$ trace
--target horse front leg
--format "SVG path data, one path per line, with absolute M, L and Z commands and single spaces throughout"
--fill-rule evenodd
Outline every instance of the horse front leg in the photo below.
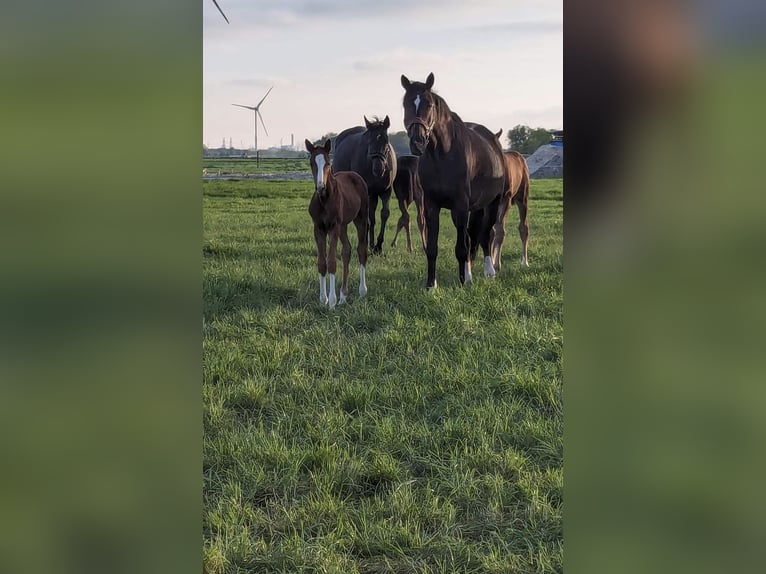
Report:
M 317 250 L 317 266 L 319 277 L 320 294 L 319 299 L 321 305 L 326 305 L 328 301 L 326 286 L 327 261 L 326 258 L 326 232 L 322 230 L 315 224 L 314 227 L 314 234 Z
M 375 249 L 378 253 L 382 253 L 382 249 L 384 240 L 385 227 L 390 216 L 389 203 L 391 195 L 391 189 L 389 188 L 381 197 L 382 204 L 381 215 L 381 222 L 380 231 L 375 245 Z
M 440 207 L 427 201 L 426 200 L 425 211 L 425 216 L 427 236 L 426 248 L 427 266 L 427 280 L 426 285 L 427 289 L 431 290 L 437 288 L 436 273 L 436 261 L 438 253 L 438 244 L 439 222 Z
M 359 293 L 361 299 L 367 295 L 366 275 L 366 267 L 368 251 L 367 236 L 367 221 L 365 213 L 359 215 L 355 221 L 356 229 L 357 227 L 358 243 L 357 250 L 360 266 L 360 272 Z
M 328 298 L 328 304 L 331 310 L 334 308 L 337 302 L 336 289 L 335 291 L 337 259 L 337 245 L 339 237 L 339 226 L 337 223 L 330 232 L 329 235 L 329 245 L 327 261 L 327 267 L 329 279 Z
M 374 236 L 376 214 L 378 199 L 377 193 L 373 192 L 369 196 L 369 208 L 368 229 L 369 235 L 368 244 L 372 253 L 376 254 L 380 252 L 376 250 L 375 243 L 375 234 Z
M 427 239 L 426 232 L 426 228 L 425 217 L 422 193 L 419 196 L 415 194 L 415 201 L 417 217 L 417 223 L 422 243 L 424 254 L 426 251 Z
M 468 260 L 469 246 L 468 225 L 469 213 L 467 205 L 462 205 L 453 208 L 451 212 L 452 219 L 457 231 L 457 237 L 455 245 L 455 255 L 457 260 L 459 280 L 462 286 L 471 281 L 470 269 Z

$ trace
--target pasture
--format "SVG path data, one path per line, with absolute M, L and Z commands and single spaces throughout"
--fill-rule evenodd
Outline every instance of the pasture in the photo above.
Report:
M 360 300 L 356 288 L 360 276 L 353 234 L 349 302 L 332 311 L 319 305 L 315 246 L 307 208 L 313 188 L 311 181 L 203 181 L 203 343 L 204 459 L 203 558 L 205 573 L 264 572 L 385 573 L 392 572 L 493 573 L 562 572 L 563 547 L 562 278 L 562 180 L 532 180 L 530 195 L 530 268 L 521 268 L 516 207 L 508 217 L 502 272 L 492 281 L 481 275 L 483 255 L 479 250 L 473 285 L 459 287 L 454 252 L 455 231 L 448 212 L 442 211 L 438 264 L 439 288 L 432 294 L 425 291 L 426 263 L 411 206 L 414 252 L 408 254 L 401 234 L 396 248 L 390 247 L 400 210 L 392 200 L 383 256 L 370 256 L 367 268 L 368 297 Z
M 309 164 L 304 156 L 299 158 L 261 158 L 259 162 L 252 158 L 204 158 L 202 164 L 202 168 L 212 174 L 216 173 L 220 170 L 222 174 L 229 174 L 233 173 L 245 175 L 290 172 L 306 172 L 310 174 Z

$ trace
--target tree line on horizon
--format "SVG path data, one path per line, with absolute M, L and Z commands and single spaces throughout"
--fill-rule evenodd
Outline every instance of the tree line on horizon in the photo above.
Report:
M 524 155 L 531 155 L 541 146 L 552 142 L 551 130 L 539 127 L 531 129 L 528 125 L 520 124 L 506 131 L 505 140 L 501 142 L 505 149 L 519 152 Z M 397 155 L 410 155 L 409 140 L 405 131 L 389 133 L 389 140 Z M 334 132 L 329 132 L 312 141 L 314 145 L 322 144 L 329 138 L 334 145 L 335 138 L 338 134 Z

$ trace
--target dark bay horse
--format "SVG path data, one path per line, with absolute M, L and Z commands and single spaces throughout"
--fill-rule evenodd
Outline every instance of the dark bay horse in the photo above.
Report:
M 527 250 L 529 231 L 527 219 L 530 181 L 528 166 L 523 155 L 515 151 L 503 151 L 508 177 L 508 187 L 501 201 L 494 227 L 494 236 L 492 242 L 492 261 L 497 272 L 501 271 L 501 252 L 505 237 L 505 222 L 511 205 L 516 205 L 519 213 L 519 233 L 522 245 L 521 265 L 529 267 Z M 486 138 L 494 138 L 500 146 L 501 129 L 494 134 L 484 126 L 470 122 L 465 122 L 467 126 Z
M 327 140 L 323 146 L 315 146 L 307 139 L 305 145 L 310 154 L 309 159 L 316 190 L 310 201 L 309 209 L 314 225 L 314 235 L 317 247 L 317 266 L 319 274 L 320 294 L 320 305 L 329 304 L 330 309 L 334 309 L 336 302 L 345 303 L 348 293 L 348 272 L 351 249 L 347 231 L 348 223 L 353 222 L 357 228 L 358 242 L 357 251 L 360 264 L 359 296 L 364 297 L 367 292 L 365 269 L 367 257 L 368 195 L 365 181 L 357 173 L 348 171 L 333 173 L 330 167 L 331 140 Z M 342 246 L 343 276 L 339 299 L 336 299 L 335 282 L 337 245 L 339 238 Z M 325 276 L 329 270 L 329 297 L 325 282 Z M 329 234 L 329 252 L 326 253 L 328 236 Z
M 388 141 L 389 116 L 384 119 L 371 122 L 365 117 L 365 127 L 357 126 L 342 131 L 335 139 L 335 148 L 332 167 L 333 171 L 354 171 L 362 177 L 367 185 L 369 197 L 369 242 L 373 253 L 382 253 L 385 226 L 390 214 L 388 206 L 392 191 L 397 168 L 395 151 Z M 376 241 L 374 236 L 377 205 L 380 198 L 382 202 L 380 232 Z
M 425 235 L 425 220 L 423 210 L 423 193 L 419 178 L 418 171 L 419 157 L 412 155 L 397 156 L 397 171 L 394 183 L 394 191 L 402 214 L 397 223 L 396 231 L 391 246 L 395 247 L 399 231 L 404 228 L 406 233 L 408 251 L 412 252 L 409 209 L 410 204 L 414 203 L 417 211 L 417 222 L 424 251 L 426 246 Z
M 435 79 L 432 72 L 424 82 L 411 82 L 402 74 L 401 81 L 405 94 L 403 99 L 404 119 L 412 153 L 419 156 L 419 176 L 423 190 L 426 226 L 427 288 L 436 288 L 436 260 L 438 252 L 439 214 L 442 208 L 449 209 L 457 232 L 455 251 L 458 264 L 458 274 L 461 285 L 473 280 L 469 256 L 471 245 L 481 245 L 485 256 L 484 272 L 486 276 L 495 276 L 490 245 L 492 230 L 503 194 L 507 188 L 507 169 L 499 142 L 487 139 L 467 126 L 458 115 L 450 110 L 445 100 L 431 90 Z

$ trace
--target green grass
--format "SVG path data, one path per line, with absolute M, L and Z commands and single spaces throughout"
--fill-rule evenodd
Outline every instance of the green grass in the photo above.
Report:
M 233 158 L 204 158 L 201 166 L 210 173 L 216 173 L 219 169 L 223 173 L 254 174 L 261 173 L 279 173 L 297 171 L 310 171 L 309 164 L 306 158 L 261 158 L 259 167 L 255 159 L 249 158 L 245 159 Z
M 461 289 L 453 253 L 455 232 L 448 213 L 443 211 L 438 269 L 439 289 L 431 295 L 424 290 L 426 262 L 416 235 L 414 253 L 407 253 L 402 236 L 396 249 L 389 246 L 399 209 L 392 203 L 384 255 L 368 261 L 368 298 L 357 297 L 358 263 L 352 256 L 349 302 L 332 310 L 320 307 L 311 220 L 307 212 L 311 182 L 204 182 L 204 478 L 203 559 L 206 573 L 269 572 L 379 573 L 388 572 L 562 572 L 562 528 L 562 181 L 534 179 L 531 191 L 529 269 L 520 268 L 516 211 L 509 218 L 503 270 L 495 281 L 484 279 L 477 264 L 474 284 Z

